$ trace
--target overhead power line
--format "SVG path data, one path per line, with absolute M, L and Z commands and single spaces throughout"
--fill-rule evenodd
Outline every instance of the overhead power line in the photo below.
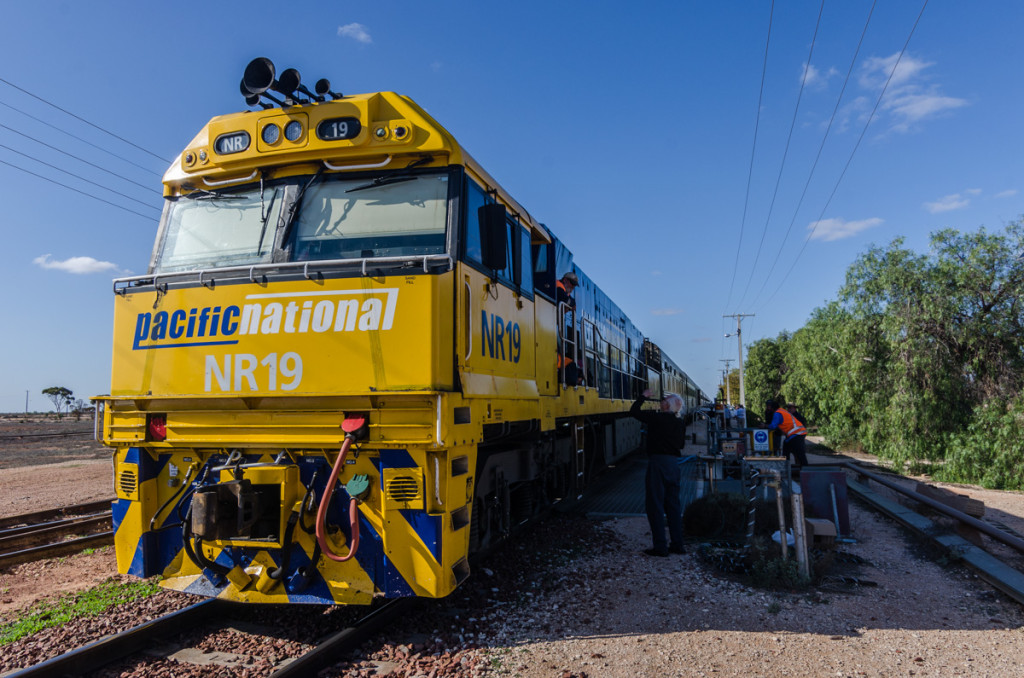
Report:
M 726 307 L 730 303 L 739 263 L 746 217 L 749 203 L 750 190 L 752 182 L 752 174 L 758 135 L 760 114 L 762 105 L 767 66 L 774 9 L 774 0 L 771 1 L 767 35 L 764 54 L 757 110 L 755 121 L 755 127 L 744 203 L 733 273 L 727 298 Z
M 839 107 L 852 74 L 878 0 L 873 0 L 872 4 L 842 86 L 821 142 L 785 235 L 780 243 L 778 251 L 772 261 L 771 266 L 754 298 L 755 303 L 765 289 L 779 259 L 794 225 L 807 192 L 838 112 Z
M 146 207 L 160 212 L 160 208 L 148 203 L 142 201 L 108 187 L 39 159 L 17 150 L 4 144 L 0 144 L 0 148 L 6 149 L 21 156 L 39 163 L 80 180 L 130 200 Z
M 824 214 L 835 195 L 872 121 L 903 56 L 927 6 L 929 0 L 925 0 L 899 55 L 865 124 L 843 169 L 819 215 L 812 230 L 805 239 L 804 243 L 790 267 L 776 289 L 765 302 L 766 305 L 778 292 L 796 265 L 814 234 Z
M 62 154 L 79 161 L 101 171 L 140 187 L 146 190 L 162 196 L 161 192 L 157 191 L 150 186 L 135 181 L 103 167 L 99 165 L 79 157 L 60 148 L 47 143 L 18 130 L 0 123 L 0 127 L 26 138 Z
M 3 101 L 0 101 L 0 105 L 15 111 L 27 117 L 75 139 L 81 142 L 122 161 L 157 176 L 162 176 L 160 173 L 130 160 L 68 131 Z
M 94 199 L 112 206 L 139 216 L 144 218 L 152 223 L 153 217 L 106 200 L 94 195 L 62 183 L 31 171 L 9 162 L 0 159 L 0 163 L 19 170 L 36 177 Z
M 766 236 L 781 182 L 801 102 L 811 64 L 825 4 L 824 0 L 822 0 L 813 35 L 793 114 L 771 201 L 764 225 L 760 242 L 755 254 L 754 264 L 750 268 L 748 279 L 740 298 L 740 305 L 745 300 L 759 260 Z
M 63 108 L 23 88 L 16 85 L 5 79 L 0 78 L 0 81 L 68 115 L 137 149 L 162 161 L 168 165 L 171 161 L 122 137 Z

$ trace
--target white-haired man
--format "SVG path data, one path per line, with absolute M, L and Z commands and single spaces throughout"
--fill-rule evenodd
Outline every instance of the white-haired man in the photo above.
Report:
M 686 422 L 679 416 L 684 402 L 680 396 L 667 393 L 660 401 L 660 412 L 641 410 L 643 404 L 652 394 L 647 388 L 632 406 L 629 414 L 647 425 L 646 443 L 648 458 L 648 465 L 645 483 L 645 497 L 646 511 L 652 533 L 653 547 L 644 551 L 647 555 L 663 557 L 670 553 L 683 553 L 683 527 L 680 497 L 680 474 L 679 460 L 686 436 Z M 666 521 L 670 540 L 666 539 Z

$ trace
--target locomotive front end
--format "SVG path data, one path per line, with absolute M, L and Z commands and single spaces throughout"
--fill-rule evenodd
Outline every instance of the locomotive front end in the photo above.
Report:
M 160 575 L 170 588 L 245 602 L 368 603 L 375 597 L 445 596 L 466 578 L 477 430 L 452 418 L 466 408 L 455 389 L 453 231 L 452 150 L 445 132 L 406 99 L 387 93 L 340 98 L 326 90 L 301 101 L 297 82 L 283 87 L 269 68 L 274 87 L 292 90 L 285 108 L 222 116 L 211 121 L 165 175 L 165 206 L 148 274 L 116 280 L 112 391 L 100 398 L 103 442 L 115 448 L 115 543 L 119 571 L 143 577 Z M 250 78 L 250 93 L 264 87 Z

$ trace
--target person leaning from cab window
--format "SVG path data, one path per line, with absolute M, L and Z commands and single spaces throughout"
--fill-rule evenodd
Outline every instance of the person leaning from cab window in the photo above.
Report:
M 576 302 L 572 295 L 573 291 L 579 285 L 578 278 L 574 272 L 570 271 L 563 275 L 561 279 L 556 282 L 556 299 L 559 304 L 564 303 L 568 304 L 571 309 L 575 309 Z
M 808 464 L 805 448 L 806 429 L 801 421 L 785 408 L 781 408 L 773 401 L 769 401 L 768 408 L 772 413 L 768 428 L 778 430 L 784 437 L 782 452 L 785 457 L 793 456 L 796 466 L 802 467 Z
M 670 553 L 683 553 L 683 526 L 680 493 L 681 474 L 679 460 L 686 436 L 686 422 L 681 416 L 682 398 L 674 394 L 667 394 L 661 399 L 659 412 L 641 410 L 642 405 L 652 394 L 647 388 L 631 407 L 630 415 L 645 424 L 647 428 L 646 441 L 648 464 L 645 482 L 645 497 L 646 511 L 652 533 L 653 547 L 644 551 L 646 555 L 664 557 Z M 666 520 L 670 540 L 666 539 Z
M 582 383 L 582 375 L 572 356 L 575 343 L 574 326 L 566 326 L 564 317 L 560 321 L 560 328 L 567 333 L 565 351 L 566 355 L 563 355 L 561 344 L 558 349 L 557 365 L 564 378 L 564 383 L 568 385 L 578 385 Z M 570 309 L 575 310 L 576 303 L 572 293 L 578 285 L 578 278 L 574 272 L 570 271 L 563 275 L 561 279 L 556 282 L 556 298 L 560 310 L 562 303 L 567 304 Z

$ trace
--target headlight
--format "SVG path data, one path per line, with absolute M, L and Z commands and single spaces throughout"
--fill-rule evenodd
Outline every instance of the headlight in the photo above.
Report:
M 302 124 L 298 121 L 293 120 L 286 125 L 284 130 L 285 138 L 290 141 L 295 142 L 302 136 L 303 130 Z
M 262 140 L 267 144 L 272 144 L 277 143 L 280 137 L 280 128 L 275 124 L 271 123 L 264 126 L 261 135 Z

